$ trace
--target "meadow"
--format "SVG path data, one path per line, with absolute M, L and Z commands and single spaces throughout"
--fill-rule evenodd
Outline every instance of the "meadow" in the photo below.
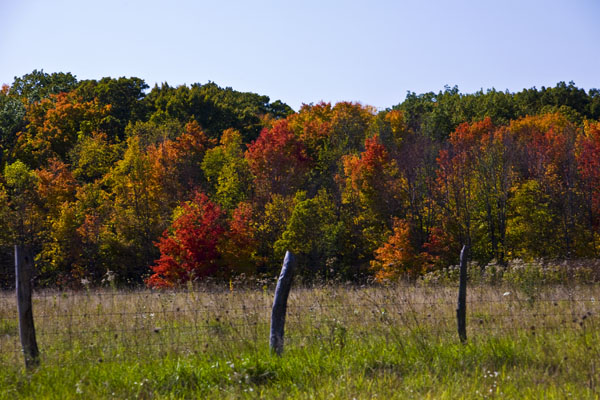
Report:
M 457 288 L 454 284 L 417 284 L 369 285 L 331 284 L 294 287 L 289 297 L 284 351 L 281 357 L 271 354 L 268 345 L 269 324 L 273 290 L 271 283 L 242 286 L 232 282 L 228 285 L 191 287 L 175 291 L 92 289 L 73 292 L 39 291 L 34 294 L 33 304 L 41 362 L 37 368 L 26 372 L 20 350 L 14 293 L 0 293 L 0 398 L 143 398 L 400 398 L 404 399 L 485 398 L 599 398 L 597 365 L 600 359 L 598 320 L 599 285 L 564 284 L 539 286 L 532 290 L 525 285 L 479 284 L 469 287 L 467 317 L 467 344 L 459 343 L 455 315 Z

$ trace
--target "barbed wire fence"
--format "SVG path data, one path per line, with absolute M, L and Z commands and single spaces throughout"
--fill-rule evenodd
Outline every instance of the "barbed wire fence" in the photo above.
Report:
M 47 290 L 34 292 L 32 299 L 41 363 L 94 363 L 206 353 L 211 354 L 237 354 L 241 351 L 263 353 L 268 347 L 273 299 L 272 288 L 234 287 L 190 287 L 178 290 L 128 290 L 95 289 L 69 292 Z M 415 284 L 373 285 L 345 285 L 295 287 L 290 293 L 286 311 L 285 348 L 287 352 L 313 345 L 341 348 L 351 341 L 400 341 L 409 336 L 417 336 L 426 341 L 441 341 L 453 337 L 459 342 L 456 313 L 458 285 L 431 286 Z M 466 328 L 469 342 L 492 336 L 529 337 L 559 331 L 598 331 L 597 316 L 599 312 L 600 289 L 597 285 L 577 286 L 562 285 L 541 288 L 535 295 L 512 287 L 483 285 L 470 287 L 467 293 Z M 23 354 L 19 339 L 17 300 L 13 292 L 0 293 L 0 364 L 11 365 L 22 364 Z

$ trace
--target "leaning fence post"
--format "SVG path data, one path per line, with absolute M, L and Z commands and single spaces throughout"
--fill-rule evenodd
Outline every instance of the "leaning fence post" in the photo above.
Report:
M 272 311 L 270 335 L 270 349 L 280 356 L 283 350 L 284 332 L 285 319 L 287 306 L 287 301 L 290 290 L 297 261 L 293 253 L 287 251 L 284 259 L 283 264 L 276 288 Z
M 15 245 L 15 263 L 16 283 L 17 305 L 19 317 L 19 330 L 20 338 L 25 360 L 25 365 L 28 369 L 39 365 L 39 352 L 36 340 L 33 316 L 32 303 L 32 287 L 33 261 L 31 256 L 27 249 L 19 245 Z
M 457 313 L 458 333 L 461 342 L 465 343 L 467 339 L 466 328 L 466 304 L 467 282 L 467 268 L 468 250 L 468 246 L 464 245 L 460 254 L 460 272 L 459 285 L 458 304 L 456 312 Z

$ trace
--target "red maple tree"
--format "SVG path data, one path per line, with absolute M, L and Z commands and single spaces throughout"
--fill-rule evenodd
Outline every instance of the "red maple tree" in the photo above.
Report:
M 209 200 L 204 193 L 196 192 L 192 201 L 182 204 L 182 212 L 173 222 L 171 228 L 166 230 L 156 245 L 160 249 L 161 255 L 152 268 L 154 274 L 146 280 L 147 285 L 153 287 L 170 287 L 200 278 L 213 275 L 218 271 L 220 255 L 217 246 L 225 230 L 223 222 L 223 213 L 219 206 Z

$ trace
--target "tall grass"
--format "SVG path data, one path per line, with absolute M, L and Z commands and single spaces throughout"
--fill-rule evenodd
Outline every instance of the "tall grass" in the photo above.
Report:
M 461 346 L 456 331 L 455 314 L 457 291 L 454 285 L 424 286 L 399 284 L 388 286 L 360 286 L 345 285 L 293 288 L 289 297 L 284 356 L 273 356 L 267 347 L 272 290 L 231 287 L 201 287 L 178 291 L 124 291 L 40 292 L 34 295 L 34 314 L 42 359 L 39 369 L 25 372 L 19 348 L 14 295 L 8 293 L 0 294 L 0 398 L 275 398 L 491 398 L 599 398 L 598 366 L 600 351 L 598 320 L 600 286 L 546 286 L 532 291 L 526 288 L 483 285 L 469 288 L 467 318 L 468 343 Z

